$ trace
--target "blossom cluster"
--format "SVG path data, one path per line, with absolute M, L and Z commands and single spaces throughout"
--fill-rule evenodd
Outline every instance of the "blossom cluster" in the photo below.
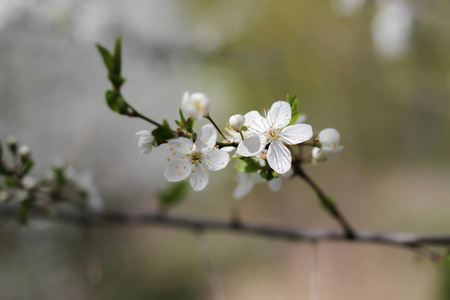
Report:
M 340 143 L 340 136 L 336 129 L 330 128 L 322 130 L 319 134 L 315 134 L 311 126 L 305 123 L 306 117 L 298 112 L 298 97 L 290 97 L 285 101 L 276 101 L 262 116 L 256 109 L 243 115 L 237 114 L 230 117 L 224 134 L 214 122 L 210 116 L 211 102 L 205 94 L 185 92 L 182 98 L 180 114 L 181 121 L 175 121 L 179 127 L 171 137 L 166 139 L 160 137 L 161 129 L 171 128 L 166 124 L 153 131 L 143 130 L 136 133 L 139 137 L 138 146 L 141 154 L 150 154 L 153 148 L 164 144 L 168 165 L 164 173 L 166 179 L 171 182 L 188 180 L 194 191 L 201 191 L 207 186 L 209 179 L 209 171 L 218 171 L 227 167 L 231 160 L 236 161 L 233 165 L 238 184 L 233 194 L 234 198 L 239 199 L 248 194 L 256 183 L 268 183 L 269 188 L 273 191 L 279 191 L 281 187 L 281 178 L 293 176 L 293 160 L 309 161 L 314 164 L 326 160 L 328 153 L 338 153 L 344 148 Z M 296 145 L 305 146 L 310 146 L 309 158 L 301 157 L 294 151 Z M 211 123 L 203 126 L 198 132 L 193 132 L 194 121 L 202 118 L 208 119 Z M 224 138 L 218 142 L 218 132 Z

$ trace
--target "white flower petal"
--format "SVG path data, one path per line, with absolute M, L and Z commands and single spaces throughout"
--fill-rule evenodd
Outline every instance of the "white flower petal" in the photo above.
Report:
M 209 175 L 206 169 L 204 168 L 200 165 L 192 165 L 194 166 L 191 171 L 190 178 L 190 183 L 194 191 L 200 191 L 204 189 L 208 183 L 209 179 Z
M 139 137 L 138 143 L 138 147 L 142 155 L 143 154 L 148 154 L 152 151 L 154 138 L 153 137 L 150 131 L 146 130 L 143 130 L 136 133 Z
M 268 185 L 269 189 L 273 192 L 277 192 L 281 190 L 282 184 L 282 180 L 279 178 L 273 178 L 272 180 L 268 181 Z
M 142 130 L 138 132 L 134 135 L 144 136 L 148 136 L 152 137 L 152 135 L 150 131 L 146 130 Z
M 216 130 L 213 125 L 209 124 L 207 124 L 202 127 L 197 135 L 196 142 L 197 146 L 196 149 L 201 152 L 203 153 L 211 151 L 215 148 L 215 146 L 217 138 L 217 134 Z
M 193 143 L 191 139 L 183 137 L 178 137 L 180 138 L 172 139 L 168 140 L 168 142 L 170 149 L 172 155 L 174 155 L 175 152 L 175 156 L 184 156 L 191 153 L 193 149 Z
M 288 125 L 291 119 L 291 108 L 289 104 L 285 101 L 278 101 L 274 103 L 273 104 L 271 108 L 267 113 L 266 117 L 271 127 L 276 128 L 282 128 Z
M 326 151 L 326 152 L 333 153 L 337 153 L 342 151 L 344 147 L 343 145 L 335 144 L 334 144 L 330 146 L 328 145 L 323 145 L 322 149 Z
M 254 111 L 250 111 L 244 116 L 245 120 L 245 124 L 250 132 L 259 135 L 265 134 L 265 133 L 269 128 L 269 126 L 267 120 L 258 113 L 260 112 Z
M 295 125 L 288 126 L 281 130 L 280 135 L 280 136 L 287 144 L 291 144 L 292 145 L 301 143 L 306 141 L 310 139 L 313 135 L 313 131 L 311 126 L 307 124 L 293 124 Z
M 320 142 L 324 145 L 330 145 L 339 143 L 340 138 L 340 134 L 339 133 L 336 129 L 332 128 L 326 128 L 321 131 L 318 136 Z
M 318 136 L 319 140 L 322 145 L 322 149 L 326 151 L 326 152 L 335 153 L 339 152 L 343 150 L 343 146 L 339 144 L 340 140 L 340 135 L 338 131 L 336 129 L 332 128 L 326 128 L 320 132 Z
M 265 146 L 266 142 L 266 140 L 264 136 L 256 136 L 256 135 L 248 138 L 240 143 L 239 144 L 237 148 L 237 154 L 247 157 L 253 156 L 257 154 L 263 150 Z
M 250 177 L 247 173 L 238 172 L 238 184 L 235 189 L 233 193 L 233 197 L 237 200 L 241 199 L 242 198 L 251 192 L 254 186 L 255 182 Z
M 208 169 L 214 171 L 220 170 L 226 167 L 229 161 L 230 161 L 230 157 L 229 154 L 224 151 L 217 149 L 213 149 L 213 151 L 203 154 L 202 163 Z
M 166 179 L 171 182 L 175 182 L 185 180 L 191 175 L 192 165 L 189 161 L 180 159 L 175 159 L 177 160 L 172 161 L 169 165 L 165 170 L 164 174 Z
M 270 167 L 276 172 L 280 174 L 286 173 L 290 170 L 291 166 L 292 157 L 290 152 L 288 148 L 279 141 L 276 140 L 271 143 L 268 150 L 267 155 L 267 161 Z

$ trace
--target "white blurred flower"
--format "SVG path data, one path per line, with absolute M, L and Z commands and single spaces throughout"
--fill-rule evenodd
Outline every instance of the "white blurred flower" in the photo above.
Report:
M 382 54 L 393 57 L 403 53 L 408 48 L 408 41 L 411 34 L 414 16 L 413 14 L 413 10 L 410 4 L 401 0 L 396 0 L 394 1 L 377 1 L 378 5 L 378 12 L 375 17 L 372 24 L 372 35 L 376 49 Z
M 250 173 L 238 172 L 238 177 L 237 179 L 238 183 L 233 193 L 233 198 L 237 200 L 241 199 L 252 191 L 254 187 L 255 183 L 259 183 L 263 182 L 263 180 L 259 174 L 260 173 Z
M 136 133 L 139 137 L 138 144 L 139 149 L 142 155 L 143 154 L 147 154 L 151 153 L 153 147 L 153 143 L 154 139 L 150 131 L 146 130 L 143 130 Z
M 239 172 L 237 180 L 238 184 L 235 189 L 233 193 L 233 198 L 238 200 L 249 194 L 253 189 L 255 184 L 267 182 L 260 176 L 259 172 L 249 173 Z M 280 174 L 278 178 L 274 178 L 266 183 L 272 192 L 277 192 L 281 190 L 282 184 L 282 178 L 290 178 L 293 174 L 292 168 L 291 170 L 284 174 Z
M 200 191 L 205 188 L 209 180 L 209 175 L 207 170 L 213 171 L 217 171 L 226 167 L 230 159 L 229 154 L 216 148 L 215 146 L 217 137 L 216 131 L 213 125 L 209 124 L 203 126 L 199 132 L 195 144 L 190 138 L 181 137 L 169 140 L 168 144 L 170 148 L 171 157 L 167 159 L 170 163 L 165 172 L 165 176 L 168 181 L 175 182 L 188 179 L 194 191 Z
M 331 2 L 332 6 L 336 13 L 340 14 L 338 15 L 348 16 L 352 15 L 364 6 L 365 0 L 332 0 Z
M 245 125 L 252 136 L 249 137 L 239 144 L 237 151 L 238 154 L 247 157 L 253 156 L 259 153 L 264 149 L 266 145 L 270 143 L 267 154 L 267 160 L 270 167 L 279 174 L 283 174 L 290 170 L 292 158 L 289 150 L 283 143 L 291 145 L 298 144 L 306 141 L 311 138 L 313 134 L 311 126 L 306 124 L 295 124 L 287 127 L 291 119 L 291 108 L 288 102 L 283 101 L 279 101 L 274 103 L 269 111 L 265 111 L 265 117 L 263 117 L 256 111 L 251 111 L 244 116 L 245 120 Z
M 90 210 L 97 211 L 101 211 L 104 206 L 104 202 L 99 191 L 97 186 L 95 183 L 93 173 L 90 171 L 77 172 L 77 170 L 71 166 L 68 166 L 65 173 L 67 179 L 71 180 L 76 183 L 88 194 L 87 205 Z
M 210 101 L 205 94 L 201 93 L 194 93 L 190 94 L 188 91 L 183 94 L 181 105 L 182 110 L 190 117 L 197 120 L 203 117 L 208 117 L 210 108 L 211 104 Z
M 236 131 L 240 131 L 244 125 L 245 121 L 244 117 L 242 115 L 238 114 L 231 116 L 228 123 L 231 128 Z
M 22 178 L 22 184 L 24 188 L 28 190 L 32 189 L 36 187 L 38 183 L 37 179 L 34 177 L 29 175 Z

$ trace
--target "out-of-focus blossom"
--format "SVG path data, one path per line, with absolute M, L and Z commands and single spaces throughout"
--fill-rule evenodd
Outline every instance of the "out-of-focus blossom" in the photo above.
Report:
M 394 57 L 400 55 L 408 48 L 408 44 L 412 29 L 413 21 L 414 17 L 412 8 L 409 3 L 401 0 L 397 0 L 393 1 L 377 1 L 378 5 L 378 11 L 372 23 L 372 34 L 374 43 L 377 50 L 382 54 L 390 57 Z

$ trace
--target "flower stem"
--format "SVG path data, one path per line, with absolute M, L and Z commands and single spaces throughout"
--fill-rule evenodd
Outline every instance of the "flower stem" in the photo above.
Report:
M 209 115 L 204 117 L 209 120 L 214 126 L 216 129 L 222 136 L 226 141 L 227 139 L 220 129 L 219 128 L 212 119 Z

